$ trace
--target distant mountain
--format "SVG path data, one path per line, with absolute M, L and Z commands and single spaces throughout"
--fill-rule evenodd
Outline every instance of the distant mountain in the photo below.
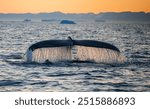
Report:
M 119 13 L 109 12 L 107 13 L 100 13 L 98 17 L 97 18 L 97 19 L 102 20 L 106 20 L 111 21 L 109 20 L 114 21 L 150 21 L 150 13 L 138 12 L 123 12 Z
M 70 20 L 68 19 L 77 20 L 84 20 L 88 19 L 86 20 L 94 19 L 96 15 L 92 13 L 82 14 L 67 14 L 59 12 L 53 12 L 51 13 L 43 13 L 33 14 L 29 13 L 23 14 L 6 14 L 0 13 L 0 20 L 14 20 L 12 21 L 16 20 L 14 21 L 18 20 L 21 21 L 25 19 L 40 20 L 40 21 L 43 20 L 47 19 L 48 20 L 52 20 L 50 19 L 55 20 L 62 20 L 66 19 Z
M 55 20 L 65 20 L 63 19 L 70 20 L 85 20 L 102 21 L 150 21 L 150 13 L 138 12 L 123 12 L 117 13 L 113 12 L 109 12 L 96 14 L 92 13 L 76 14 L 69 14 L 58 12 L 54 12 L 50 13 L 42 13 L 34 14 L 30 13 L 22 14 L 6 14 L 0 13 L 0 20 L 12 20 L 12 21 L 16 20 L 23 21 L 25 19 L 31 19 L 32 21 L 37 20 L 41 21 L 42 20 L 52 20 L 50 19 Z

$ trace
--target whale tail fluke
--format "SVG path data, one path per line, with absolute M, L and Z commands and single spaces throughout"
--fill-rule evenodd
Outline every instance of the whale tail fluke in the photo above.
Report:
M 50 47 L 48 48 L 41 48 L 34 50 L 32 54 L 33 54 L 33 56 L 32 61 L 40 63 L 43 63 L 47 61 L 52 62 L 67 61 L 71 60 L 71 51 L 70 53 L 71 48 L 69 47 Z
M 108 43 L 98 41 L 86 40 L 73 40 L 71 37 L 67 39 L 69 40 L 54 40 L 42 41 L 34 44 L 29 47 L 27 51 L 27 62 L 34 62 L 43 63 L 46 61 L 52 62 L 65 61 L 79 60 L 80 61 L 90 61 L 98 63 L 123 63 L 127 61 L 127 58 L 121 53 L 117 47 Z
M 122 54 L 118 51 L 113 50 L 105 48 L 88 47 L 82 46 L 76 46 L 76 51 L 77 49 L 76 55 L 76 59 L 82 61 L 90 61 L 98 63 L 109 63 L 107 64 L 114 63 L 123 63 L 127 61 L 127 58 Z

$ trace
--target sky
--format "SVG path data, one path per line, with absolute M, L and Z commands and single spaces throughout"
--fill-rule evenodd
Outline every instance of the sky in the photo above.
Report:
M 49 12 L 53 12 L 58 11 L 66 13 L 87 13 L 91 12 L 95 13 L 106 12 L 122 12 L 126 11 L 137 12 L 150 12 L 150 0 L 0 0 L 0 13 L 30 13 Z

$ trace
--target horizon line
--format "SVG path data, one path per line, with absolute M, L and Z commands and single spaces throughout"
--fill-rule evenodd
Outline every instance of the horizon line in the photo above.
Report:
M 0 14 L 36 14 L 49 13 L 56 13 L 69 14 L 95 14 L 95 15 L 103 13 L 124 13 L 128 12 L 133 13 L 150 13 L 150 12 L 140 11 L 117 11 L 119 12 L 114 11 L 102 12 L 96 12 L 98 13 L 91 12 L 79 13 L 73 12 L 71 13 L 58 11 L 54 11 L 52 12 L 38 12 L 36 13 L 32 12 L 34 13 L 30 12 L 26 12 L 20 13 L 12 12 L 8 13 L 10 12 L 6 13 L 4 12 L 0 12 Z

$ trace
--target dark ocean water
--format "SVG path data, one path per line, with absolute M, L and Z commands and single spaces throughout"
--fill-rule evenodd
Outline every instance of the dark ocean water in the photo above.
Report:
M 64 91 L 143 91 L 150 91 L 150 24 L 142 23 L 106 23 L 84 22 L 80 22 L 75 25 L 61 25 L 58 23 L 36 22 L 9 22 L 11 21 L 3 22 L 1 20 L 0 25 L 0 91 Z M 128 58 L 128 63 L 121 65 L 111 65 L 91 63 L 75 63 L 64 62 L 52 64 L 48 64 L 26 63 L 24 57 L 24 56 L 27 49 L 30 45 L 36 42 L 49 39 L 65 39 L 69 36 L 75 39 L 87 39 L 103 41 L 110 43 L 118 47 L 123 54 Z

